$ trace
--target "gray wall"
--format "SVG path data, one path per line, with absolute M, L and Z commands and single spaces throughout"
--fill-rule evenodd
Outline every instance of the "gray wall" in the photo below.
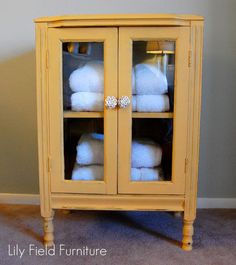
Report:
M 204 51 L 202 109 L 199 184 L 199 197 L 236 197 L 236 120 L 234 116 L 236 112 L 236 33 L 235 29 L 236 21 L 236 0 L 179 0 L 175 1 L 145 0 L 88 0 L 84 1 L 78 0 L 42 0 L 38 1 L 24 0 L 18 1 L 8 0 L 1 4 L 0 17 L 0 86 L 1 90 L 0 105 L 0 123 L 1 127 L 0 134 L 0 192 L 9 193 L 38 193 L 38 188 L 36 128 L 35 64 L 34 41 L 34 25 L 32 21 L 35 17 L 51 15 L 89 13 L 187 13 L 200 14 L 206 17 Z

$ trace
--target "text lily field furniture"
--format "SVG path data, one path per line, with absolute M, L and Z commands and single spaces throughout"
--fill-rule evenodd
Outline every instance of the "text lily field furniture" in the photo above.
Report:
M 36 18 L 37 93 L 38 136 L 41 214 L 44 219 L 44 243 L 51 246 L 54 242 L 53 229 L 53 213 L 55 209 L 108 210 L 151 210 L 183 212 L 183 232 L 182 249 L 192 250 L 193 223 L 196 216 L 196 211 L 200 118 L 203 27 L 203 20 L 201 16 L 187 15 L 151 14 L 149 15 L 89 15 Z

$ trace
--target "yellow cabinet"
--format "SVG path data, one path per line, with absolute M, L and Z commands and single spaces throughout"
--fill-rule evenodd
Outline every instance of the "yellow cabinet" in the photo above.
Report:
M 37 91 L 39 161 L 41 213 L 45 221 L 45 244 L 53 244 L 53 209 L 157 210 L 166 211 L 183 212 L 183 249 L 188 250 L 192 248 L 193 223 L 196 213 L 196 204 L 200 115 L 201 73 L 203 17 L 188 15 L 88 15 L 80 16 L 49 17 L 36 19 Z

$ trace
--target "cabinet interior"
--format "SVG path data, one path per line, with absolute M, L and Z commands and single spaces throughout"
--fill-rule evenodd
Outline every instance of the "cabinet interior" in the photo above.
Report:
M 132 118 L 132 139 L 148 139 L 153 141 L 161 146 L 162 150 L 162 161 L 161 165 L 165 181 L 171 181 L 172 155 L 173 129 L 173 119 L 161 119 Z M 64 168 L 66 180 L 71 180 L 72 171 L 76 160 L 76 147 L 78 143 L 80 138 L 84 134 L 93 133 L 104 134 L 104 120 L 101 118 L 80 118 L 74 119 L 68 118 L 64 118 L 64 158 L 65 168 Z M 118 143 L 114 143 L 115 145 Z

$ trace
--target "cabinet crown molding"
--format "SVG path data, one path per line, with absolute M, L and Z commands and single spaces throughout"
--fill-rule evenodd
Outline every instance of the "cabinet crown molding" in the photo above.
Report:
M 65 15 L 59 16 L 41 17 L 34 20 L 35 23 L 48 23 L 50 27 L 63 27 L 77 25 L 81 25 L 81 24 L 90 26 L 97 25 L 114 25 L 121 26 L 128 25 L 126 26 L 137 25 L 168 25 L 185 26 L 190 25 L 190 21 L 203 21 L 204 17 L 203 16 L 184 14 L 179 15 L 175 14 L 94 14 L 96 15 L 88 14 L 83 14 L 79 15 Z

